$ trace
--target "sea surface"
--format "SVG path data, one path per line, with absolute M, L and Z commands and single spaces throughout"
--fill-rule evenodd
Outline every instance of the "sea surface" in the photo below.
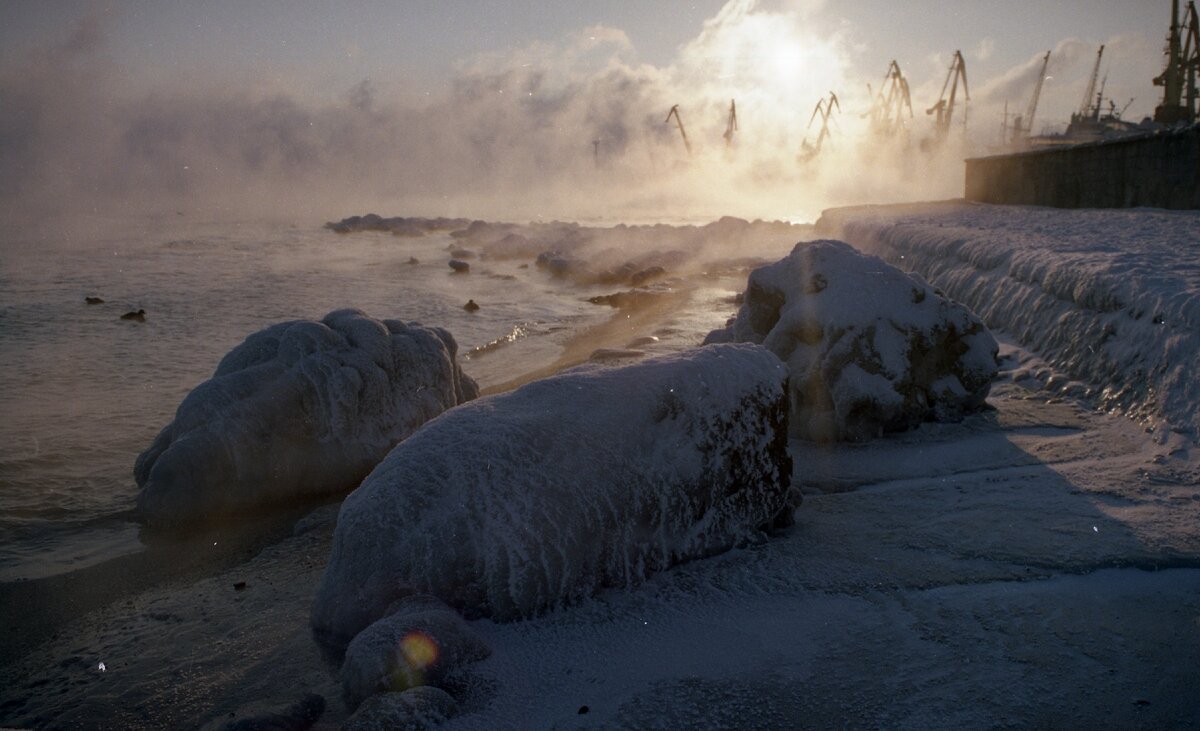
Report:
M 317 222 L 301 224 L 164 221 L 136 221 L 119 232 L 33 240 L 29 236 L 0 244 L 0 581 L 49 577 L 144 549 L 131 511 L 137 490 L 131 473 L 135 458 L 170 420 L 183 396 L 211 375 L 221 357 L 251 333 L 278 321 L 321 317 L 335 308 L 355 307 L 371 315 L 446 327 L 456 338 L 463 367 L 485 390 L 555 363 L 569 342 L 622 312 L 586 301 L 588 297 L 613 291 L 613 287 L 579 286 L 554 278 L 526 261 L 473 261 L 471 274 L 454 274 L 447 266 L 452 238 L 444 232 L 409 239 L 375 231 L 338 236 Z M 680 306 L 644 334 L 660 338 L 650 350 L 671 351 L 694 345 L 735 310 L 729 298 L 744 286 L 744 276 L 695 282 Z M 121 320 L 122 313 L 145 311 L 145 322 Z M 481 305 L 476 313 L 463 309 L 469 298 Z M 104 304 L 85 304 L 85 297 L 101 297 Z

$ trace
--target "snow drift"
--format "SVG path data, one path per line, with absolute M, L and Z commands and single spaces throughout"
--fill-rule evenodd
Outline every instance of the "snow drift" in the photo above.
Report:
M 838 236 L 901 267 L 920 272 L 936 286 L 974 309 L 992 328 L 1004 330 L 1059 369 L 1090 386 L 1083 390 L 1103 406 L 1150 420 L 1164 419 L 1170 426 L 1195 438 L 1200 434 L 1200 382 L 1195 371 L 1200 345 L 1200 277 L 1195 242 L 1200 239 L 1200 214 L 1147 210 L 1074 210 L 951 203 L 837 209 L 825 212 L 817 225 L 822 234 Z M 1069 392 L 1082 385 L 1064 380 L 1046 385 Z
M 926 419 L 955 420 L 983 404 L 997 369 L 997 343 L 978 318 L 962 306 L 952 302 L 918 278 L 906 274 L 875 257 L 864 256 L 843 242 L 829 240 L 797 244 L 787 258 L 751 272 L 743 303 L 725 329 L 711 332 L 705 342 L 759 342 L 786 362 L 790 371 L 791 429 L 794 435 L 815 440 L 863 440 L 883 432 L 908 429 Z
M 344 643 L 381 615 L 396 598 L 418 592 L 433 594 L 471 617 L 522 618 L 580 599 L 605 586 L 628 585 L 678 562 L 723 551 L 790 516 L 799 494 L 790 491 L 791 464 L 786 439 L 785 368 L 774 355 L 757 346 L 720 344 L 616 369 L 586 365 L 502 395 L 481 399 L 443 414 L 399 445 L 342 504 L 330 559 L 314 602 L 312 625 L 324 637 Z
M 136 504 L 143 519 L 151 523 L 182 523 L 296 497 L 343 491 L 353 488 L 394 446 L 424 422 L 451 407 L 477 396 L 477 387 L 457 366 L 455 339 L 445 330 L 391 320 L 375 320 L 356 310 L 338 310 L 318 322 L 304 320 L 278 323 L 248 337 L 222 359 L 212 378 L 194 389 L 180 404 L 175 418 L 137 459 L 134 474 L 140 489 Z

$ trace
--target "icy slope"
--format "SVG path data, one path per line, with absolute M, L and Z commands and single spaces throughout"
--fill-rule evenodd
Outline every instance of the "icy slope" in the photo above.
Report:
M 297 496 L 333 493 L 353 488 L 384 456 L 390 448 L 430 418 L 478 394 L 474 382 L 462 373 L 455 359 L 457 346 L 452 336 L 444 330 L 390 320 L 377 321 L 356 310 L 336 310 L 320 321 L 298 321 L 279 323 L 250 336 L 223 358 L 211 379 L 198 386 L 181 402 L 175 418 L 137 459 L 134 475 L 141 490 L 136 503 L 143 518 L 152 523 L 178 523 L 199 520 Z
M 905 430 L 931 419 L 954 421 L 982 406 L 996 370 L 997 343 L 977 317 L 960 305 L 941 296 L 918 277 L 906 274 L 873 256 L 865 256 L 843 242 L 826 240 L 798 244 L 786 258 L 751 272 L 742 306 L 726 328 L 711 332 L 705 342 L 751 342 L 763 344 L 789 365 L 790 428 L 793 435 L 821 441 L 870 439 L 887 431 Z
M 1164 417 L 1170 426 L 1195 438 L 1200 431 L 1200 378 L 1196 370 L 1200 357 L 1200 213 L 1147 210 L 1069 210 L 957 203 L 835 209 L 825 212 L 817 225 L 822 235 L 835 235 L 902 268 L 918 272 L 951 297 L 968 305 L 992 327 L 1005 330 L 1069 375 L 1088 384 L 1084 389 L 1106 406 L 1146 418 Z
M 504 394 L 480 399 L 441 415 L 400 444 L 342 504 L 333 549 L 313 609 L 313 626 L 331 639 L 346 641 L 383 614 L 393 599 L 415 592 L 430 593 L 467 614 L 504 620 L 525 617 L 583 598 L 603 586 L 632 584 L 672 564 L 725 550 L 782 516 L 789 517 L 790 460 L 786 444 L 785 368 L 774 355 L 755 345 L 715 345 L 622 368 L 581 367 Z

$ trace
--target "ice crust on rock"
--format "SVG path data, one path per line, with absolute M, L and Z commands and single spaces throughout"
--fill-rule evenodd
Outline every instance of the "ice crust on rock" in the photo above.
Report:
M 1173 428 L 1200 439 L 1200 378 L 1196 377 L 1197 354 L 1200 350 L 1200 267 L 1196 266 L 1195 242 L 1200 239 L 1200 215 L 1196 211 L 1065 209 L 949 202 L 945 203 L 843 208 L 824 212 L 817 228 L 825 234 L 838 236 L 905 269 L 917 271 L 949 295 L 967 304 L 993 328 L 1005 331 L 1073 378 L 1087 382 L 1100 405 L 1151 420 L 1163 419 Z
M 424 685 L 440 686 L 445 679 L 470 664 L 487 658 L 491 651 L 459 614 L 436 598 L 428 595 L 414 595 L 400 599 L 389 609 L 387 616 L 373 623 L 357 635 L 348 646 L 341 672 L 343 694 L 347 707 L 353 709 L 370 696 L 378 692 L 401 691 Z
M 342 731 L 424 731 L 435 728 L 459 713 L 458 703 L 446 692 L 432 686 L 422 686 L 402 692 L 390 692 L 377 694 L 368 699 L 342 726 Z
M 252 335 L 223 358 L 211 379 L 197 386 L 179 405 L 175 418 L 136 460 L 134 475 L 140 489 L 136 504 L 144 521 L 175 525 L 292 498 L 345 491 L 355 487 L 394 445 L 435 415 L 478 395 L 476 384 L 459 369 L 454 338 L 445 330 L 392 320 L 376 320 L 355 309 L 333 311 L 320 322 L 305 320 L 278 323 Z
M 346 641 L 383 614 L 393 600 L 418 591 L 434 595 L 471 617 L 488 616 L 501 621 L 522 618 L 586 597 L 602 587 L 630 585 L 673 564 L 722 551 L 789 517 L 800 496 L 790 488 L 791 460 L 787 450 L 785 368 L 775 356 L 758 346 L 739 344 L 706 347 L 619 368 L 585 365 L 507 393 L 480 399 L 443 414 L 396 447 L 342 505 L 329 562 L 316 595 L 313 627 L 328 639 Z
M 908 429 L 927 419 L 955 420 L 983 405 L 997 368 L 997 343 L 981 321 L 966 308 L 946 298 L 918 277 L 906 274 L 876 257 L 863 255 L 841 241 L 826 240 L 797 244 L 787 258 L 752 271 L 739 313 L 723 329 L 711 332 L 705 342 L 759 342 L 787 363 L 790 373 L 790 427 L 794 436 L 821 441 L 869 439 L 883 432 Z

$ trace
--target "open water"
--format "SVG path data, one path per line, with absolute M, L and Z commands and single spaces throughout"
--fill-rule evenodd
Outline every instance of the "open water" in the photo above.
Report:
M 277 321 L 320 317 L 337 308 L 356 307 L 377 318 L 395 318 L 445 327 L 456 337 L 464 370 L 486 388 L 553 364 L 570 338 L 621 313 L 586 300 L 610 289 L 574 286 L 522 261 L 473 261 L 471 274 L 454 275 L 448 266 L 449 234 L 404 238 L 373 232 L 337 235 L 318 224 L 196 223 L 183 221 L 141 222 L 123 234 L 0 245 L 0 581 L 47 577 L 143 549 L 131 512 L 137 490 L 131 473 L 135 458 L 170 420 L 182 397 L 211 375 L 221 357 L 251 333 Z M 707 329 L 721 325 L 734 309 L 727 299 L 745 283 L 712 280 L 693 288 L 686 304 L 659 328 L 660 351 L 697 345 Z M 124 321 L 120 314 L 145 309 L 145 322 Z M 482 307 L 472 314 L 462 307 L 471 298 Z M 104 298 L 104 304 L 85 304 L 88 296 Z

